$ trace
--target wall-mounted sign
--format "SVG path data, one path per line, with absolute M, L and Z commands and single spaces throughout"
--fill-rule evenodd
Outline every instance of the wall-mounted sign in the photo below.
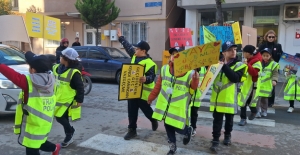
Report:
M 145 7 L 158 7 L 162 6 L 162 2 L 146 2 L 145 5 Z
M 294 27 L 295 25 L 295 29 L 294 40 L 293 38 L 294 42 L 294 46 L 300 46 L 300 24 L 295 24 Z

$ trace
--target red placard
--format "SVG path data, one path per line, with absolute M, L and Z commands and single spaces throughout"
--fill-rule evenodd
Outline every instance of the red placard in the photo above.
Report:
M 170 45 L 170 47 L 176 47 L 189 46 L 193 46 L 192 38 L 191 33 L 191 32 L 190 28 L 169 28 Z

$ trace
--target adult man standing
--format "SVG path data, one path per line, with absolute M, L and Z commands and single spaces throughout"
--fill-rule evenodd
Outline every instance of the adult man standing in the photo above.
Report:
M 75 41 L 72 45 L 73 46 L 81 46 L 80 42 L 79 41 L 79 37 L 77 37 L 76 36 Z

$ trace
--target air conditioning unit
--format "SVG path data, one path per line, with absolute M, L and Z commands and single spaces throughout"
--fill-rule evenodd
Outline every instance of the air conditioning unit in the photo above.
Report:
M 293 20 L 291 21 L 299 20 L 300 22 L 300 4 L 286 4 L 284 7 L 284 20 L 286 21 L 291 20 L 289 21 Z

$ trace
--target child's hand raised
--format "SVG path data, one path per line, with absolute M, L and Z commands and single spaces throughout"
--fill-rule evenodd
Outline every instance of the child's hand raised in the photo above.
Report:
M 119 27 L 117 30 L 117 36 L 120 37 L 122 36 L 121 29 Z

